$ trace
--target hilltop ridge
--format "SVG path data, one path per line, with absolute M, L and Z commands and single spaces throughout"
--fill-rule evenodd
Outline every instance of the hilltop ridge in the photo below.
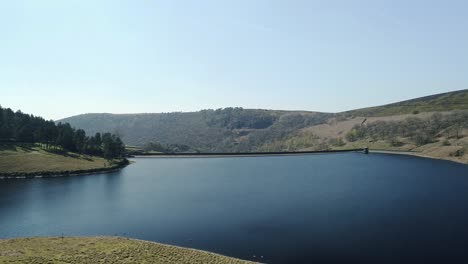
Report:
M 370 107 L 342 112 L 343 114 L 359 116 L 383 116 L 407 114 L 418 112 L 426 112 L 447 111 L 464 110 L 468 109 L 468 88 L 463 90 L 436 94 L 388 104 L 380 106 Z

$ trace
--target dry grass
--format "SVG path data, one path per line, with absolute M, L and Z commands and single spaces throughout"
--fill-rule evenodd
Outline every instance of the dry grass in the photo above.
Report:
M 367 139 L 351 142 L 347 142 L 344 138 L 347 132 L 351 130 L 354 124 L 359 124 L 363 120 L 352 119 L 329 125 L 321 125 L 304 128 L 301 132 L 285 141 L 278 141 L 264 145 L 262 150 L 267 151 L 279 151 L 290 150 L 285 148 L 291 147 L 291 150 L 308 151 L 323 150 L 327 149 L 336 150 L 359 149 L 367 147 L 372 151 L 389 152 L 397 154 L 405 154 L 429 158 L 453 161 L 461 163 L 468 164 L 468 136 L 457 139 L 441 136 L 435 140 L 436 142 L 423 145 L 424 146 L 416 146 L 410 138 L 397 138 L 402 144 L 397 146 L 392 145 L 388 140 L 381 140 L 371 141 Z M 329 140 L 339 138 L 343 139 L 343 145 L 332 145 Z M 468 131 L 465 130 L 462 134 L 468 135 Z M 320 145 L 325 142 L 327 145 Z
M 446 137 L 440 136 L 436 142 L 417 147 L 409 138 L 398 138 L 403 144 L 400 146 L 392 146 L 389 141 L 379 140 L 370 142 L 367 140 L 360 140 L 353 142 L 344 142 L 345 144 L 341 146 L 328 146 L 334 149 L 354 149 L 368 147 L 372 150 L 395 151 L 408 154 L 424 157 L 447 160 L 468 164 L 468 136 L 456 139 L 451 138 L 447 139 Z M 328 123 L 309 127 L 303 129 L 291 140 L 299 141 L 304 138 L 315 136 L 322 142 L 326 142 L 330 139 L 335 138 L 344 138 L 346 134 L 352 129 L 354 125 L 359 125 L 366 117 L 354 117 L 342 120 L 331 119 Z M 411 114 L 379 117 L 368 117 L 366 122 L 369 124 L 378 121 L 400 121 L 410 117 L 417 117 L 423 119 L 430 118 L 434 112 L 427 112 L 415 115 Z M 304 146 L 298 150 L 314 150 L 313 147 Z M 461 134 L 468 135 L 466 128 Z M 463 155 L 457 155 L 457 151 L 462 151 Z M 440 112 L 443 114 L 450 114 L 450 112 Z M 448 142 L 447 146 L 444 142 Z
M 0 173 L 23 173 L 50 172 L 71 171 L 93 169 L 108 167 L 111 165 L 103 158 L 92 156 L 84 156 L 66 152 L 60 153 L 55 153 L 46 151 L 34 146 L 30 147 L 10 146 L 0 146 Z
M 310 133 L 315 135 L 321 138 L 331 138 L 344 137 L 346 133 L 350 131 L 353 127 L 353 126 L 361 124 L 366 118 L 366 117 L 357 117 L 349 118 L 345 120 L 340 121 L 335 119 L 330 119 L 328 123 L 304 128 L 299 132 L 304 133 Z M 377 121 L 400 121 L 404 120 L 409 117 L 417 117 L 423 119 L 431 117 L 435 112 L 426 112 L 424 113 L 420 113 L 416 115 L 410 114 L 396 115 L 392 116 L 374 117 L 367 117 L 366 123 L 371 123 Z M 443 114 L 447 114 L 450 112 L 439 112 Z
M 166 245 L 151 242 L 115 237 L 67 237 L 65 238 L 22 238 L 16 239 L 0 240 L 0 263 L 35 263 L 39 264 L 46 263 L 93 263 L 177 263 L 184 263 L 188 264 L 195 263 L 240 263 L 253 263 L 247 261 L 231 258 L 208 252 Z

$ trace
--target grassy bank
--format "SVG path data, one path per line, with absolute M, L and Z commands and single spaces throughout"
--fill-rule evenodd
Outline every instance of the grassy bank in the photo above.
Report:
M 253 263 L 228 257 L 212 253 L 196 250 L 166 245 L 151 242 L 115 237 L 66 237 L 64 238 L 25 238 L 0 240 L 0 263 L 98 263 L 184 263 L 188 264 L 193 263 L 240 263 Z
M 360 146 L 368 146 L 371 152 L 409 155 L 428 158 L 453 161 L 459 163 L 468 164 L 468 155 L 465 154 L 465 149 L 467 149 L 468 143 L 468 137 L 457 139 L 441 139 L 436 142 L 431 143 L 421 146 L 415 146 L 414 144 L 406 143 L 402 144 L 399 146 L 392 146 L 389 142 L 382 140 L 372 142 L 364 141 L 351 142 L 339 147 L 334 147 L 334 149 L 343 149 Z
M 0 147 L 0 175 L 4 176 L 39 175 L 69 174 L 76 173 L 86 173 L 109 169 L 109 170 L 121 167 L 117 160 L 113 161 L 108 161 L 101 157 L 84 155 L 80 155 L 76 153 L 61 151 L 53 151 L 45 150 L 34 144 L 25 145 L 9 144 L 2 144 Z

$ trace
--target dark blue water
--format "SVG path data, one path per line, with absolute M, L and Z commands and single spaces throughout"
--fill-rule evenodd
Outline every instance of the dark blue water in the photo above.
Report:
M 31 236 L 119 235 L 212 251 L 231 256 L 270 263 L 384 263 L 433 261 L 446 262 L 468 262 L 468 166 L 448 162 L 394 155 L 350 153 L 342 154 L 264 157 L 210 158 L 137 158 L 135 163 L 119 172 L 75 177 L 11 180 L 0 181 L 0 238 Z

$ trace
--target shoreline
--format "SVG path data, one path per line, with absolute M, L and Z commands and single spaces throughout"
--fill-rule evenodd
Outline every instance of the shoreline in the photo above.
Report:
M 243 264 L 260 263 L 228 256 L 208 251 L 186 247 L 178 246 L 151 241 L 117 236 L 75 236 L 67 237 L 38 236 L 34 237 L 22 237 L 6 238 L 0 239 L 0 262 L 7 261 L 26 263 L 32 262 L 39 257 L 41 261 L 36 263 L 48 263 L 52 260 L 61 262 L 74 263 L 86 262 L 87 263 L 95 263 L 104 258 L 110 263 L 139 263 L 143 262 L 160 263 L 236 263 Z
M 370 149 L 370 153 L 386 154 L 395 155 L 403 155 L 416 157 L 430 159 L 446 161 L 454 162 L 459 164 L 468 165 L 468 163 L 456 159 L 452 159 L 449 157 L 445 158 L 443 157 L 436 157 L 425 155 L 423 153 L 411 151 L 403 151 L 383 150 L 374 150 Z
M 293 152 L 282 152 L 260 153 L 256 152 L 248 153 L 192 153 L 152 154 L 134 155 L 130 158 L 212 158 L 235 157 L 257 157 L 280 156 L 289 156 L 310 155 L 327 154 L 348 153 L 350 152 L 365 153 L 365 148 L 360 149 L 339 150 L 323 151 L 315 151 Z M 369 154 L 373 153 L 382 154 L 404 155 L 417 157 L 431 159 L 454 162 L 459 164 L 468 165 L 466 162 L 448 157 L 447 158 L 441 157 L 435 157 L 422 154 L 424 153 L 409 151 L 399 151 L 387 150 L 369 149 Z
M 127 159 L 120 161 L 117 165 L 109 167 L 82 170 L 64 171 L 48 171 L 25 173 L 0 173 L 0 180 L 17 179 L 23 179 L 46 178 L 64 177 L 75 176 L 81 176 L 102 173 L 119 171 L 129 165 L 130 163 Z
M 338 150 L 324 151 L 310 151 L 288 152 L 273 152 L 269 153 L 263 152 L 241 153 L 169 153 L 153 154 L 133 155 L 128 158 L 201 158 L 246 157 L 257 157 L 280 156 L 291 156 L 310 155 L 327 154 L 348 153 L 352 152 L 361 153 L 365 153 L 365 148 L 361 149 Z M 81 176 L 118 171 L 133 163 L 126 159 L 115 166 L 110 167 L 84 170 L 66 171 L 49 171 L 26 173 L 0 173 L 0 180 L 17 179 L 51 178 L 60 177 Z M 369 153 L 397 155 L 403 155 L 438 160 L 454 162 L 459 164 L 468 165 L 466 162 L 448 157 L 446 158 L 429 156 L 419 152 L 409 151 L 369 149 Z
M 114 238 L 119 238 L 123 239 L 136 241 L 153 244 L 160 246 L 165 246 L 174 248 L 182 250 L 190 250 L 198 252 L 212 255 L 222 257 L 226 257 L 235 259 L 248 262 L 251 263 L 255 263 L 262 264 L 259 262 L 250 262 L 252 261 L 237 258 L 224 255 L 217 253 L 204 250 L 187 247 L 178 246 L 169 244 L 165 244 L 153 241 L 145 240 L 134 238 L 120 237 L 118 236 Z M 103 238 L 106 238 L 104 235 Z
M 131 156 L 131 158 L 142 158 L 146 157 L 155 158 L 209 158 L 232 157 L 254 157 L 277 156 L 294 156 L 301 155 L 324 154 L 346 153 L 353 152 L 361 152 L 365 154 L 366 148 L 360 148 L 358 149 L 332 150 L 318 151 L 295 151 L 273 152 L 237 152 L 231 153 L 227 152 L 211 153 L 176 153 L 144 154 L 136 154 Z

